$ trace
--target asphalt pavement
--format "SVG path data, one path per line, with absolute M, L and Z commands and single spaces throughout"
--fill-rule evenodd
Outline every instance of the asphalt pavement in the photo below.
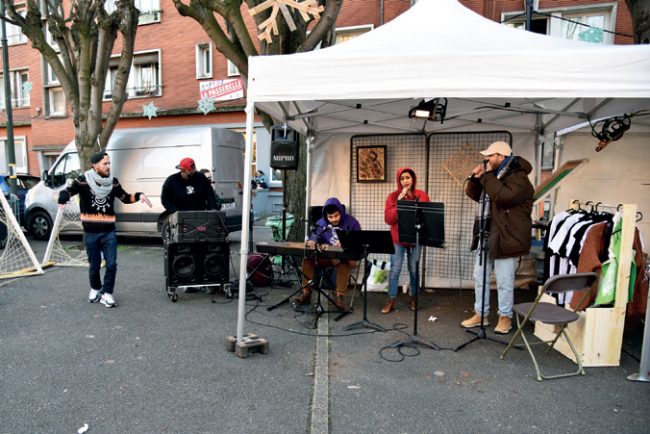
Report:
M 179 293 L 179 301 L 173 304 L 165 294 L 162 244 L 155 240 L 120 238 L 116 292 L 117 308 L 87 303 L 87 272 L 82 268 L 52 266 L 42 275 L 0 281 L 0 433 L 74 433 L 87 424 L 89 433 L 466 433 L 470 432 L 503 433 L 648 433 L 650 384 L 627 381 L 627 376 L 638 371 L 642 337 L 639 330 L 626 331 L 620 367 L 586 368 L 587 375 L 537 383 L 532 364 L 525 351 L 512 351 L 500 361 L 501 344 L 481 339 L 456 352 L 452 350 L 472 337 L 457 325 L 471 312 L 473 293 L 452 288 L 424 291 L 418 318 L 418 337 L 429 346 L 395 348 L 393 344 L 413 341 L 413 314 L 408 308 L 408 297 L 400 298 L 397 311 L 386 316 L 379 313 L 386 295 L 370 293 L 366 319 L 387 329 L 384 333 L 365 328 L 346 332 L 344 328 L 363 319 L 363 302 L 356 293 L 352 313 L 336 321 L 338 315 L 325 313 L 316 321 L 313 311 L 296 311 L 288 302 L 269 312 L 266 308 L 288 297 L 296 289 L 280 286 L 257 288 L 246 304 L 245 331 L 269 339 L 269 352 L 241 358 L 226 350 L 226 338 L 236 334 L 237 302 L 224 294 Z M 574 369 L 574 363 L 554 351 L 541 357 L 542 364 L 552 371 Z M 43 256 L 46 243 L 30 241 L 38 258 Z M 256 242 L 270 238 L 264 227 L 256 229 Z M 517 291 L 517 300 L 530 299 L 530 291 Z M 70 238 L 65 245 L 80 245 L 80 239 Z M 238 270 L 237 253 L 233 255 L 234 270 Z M 488 326 L 488 337 L 496 337 Z M 233 251 L 239 250 L 235 237 Z M 277 277 L 289 280 L 292 274 Z

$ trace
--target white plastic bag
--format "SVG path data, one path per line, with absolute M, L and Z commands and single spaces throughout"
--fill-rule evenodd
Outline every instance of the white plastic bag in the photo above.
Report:
M 388 282 L 390 271 L 390 262 L 384 261 L 373 260 L 367 282 L 367 290 L 370 292 L 387 292 L 388 288 Z

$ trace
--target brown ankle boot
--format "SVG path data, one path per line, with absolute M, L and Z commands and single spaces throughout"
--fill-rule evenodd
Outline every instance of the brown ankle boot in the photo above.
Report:
M 389 299 L 385 305 L 381 310 L 382 315 L 383 314 L 387 314 L 393 311 L 395 306 L 395 299 L 391 298 L 389 298 Z
M 297 296 L 292 299 L 292 302 L 297 305 L 306 305 L 310 303 L 311 299 L 311 291 L 303 291 L 301 294 Z
M 410 301 L 410 310 L 415 311 L 417 310 L 417 303 L 418 305 L 417 297 L 415 296 L 411 296 Z

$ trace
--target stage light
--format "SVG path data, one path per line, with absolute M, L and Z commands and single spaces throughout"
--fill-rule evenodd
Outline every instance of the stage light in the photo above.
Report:
M 410 109 L 408 114 L 409 118 L 420 118 L 432 121 L 439 121 L 443 124 L 446 113 L 447 98 L 435 98 L 428 100 L 422 100 L 417 106 Z
M 623 115 L 601 120 L 591 125 L 592 129 L 592 135 L 599 140 L 598 146 L 594 149 L 598 152 L 605 148 L 610 142 L 619 140 L 623 135 L 625 131 L 629 130 L 631 123 L 631 118 L 626 114 Z M 601 131 L 597 131 L 599 127 Z

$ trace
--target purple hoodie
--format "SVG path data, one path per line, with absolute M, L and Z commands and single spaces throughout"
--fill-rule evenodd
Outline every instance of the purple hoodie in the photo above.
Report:
M 332 197 L 332 198 L 327 199 L 323 207 L 323 211 L 322 218 L 319 219 L 316 224 L 317 226 L 315 232 L 310 235 L 309 239 L 314 240 L 319 244 L 327 244 L 331 245 L 335 244 L 338 240 L 337 230 L 361 230 L 361 227 L 358 221 L 353 217 L 345 212 L 345 208 L 344 207 L 337 198 Z M 338 226 L 332 228 L 328 227 L 330 225 L 325 210 L 329 205 L 334 205 L 339 211 L 341 215 L 341 218 Z

